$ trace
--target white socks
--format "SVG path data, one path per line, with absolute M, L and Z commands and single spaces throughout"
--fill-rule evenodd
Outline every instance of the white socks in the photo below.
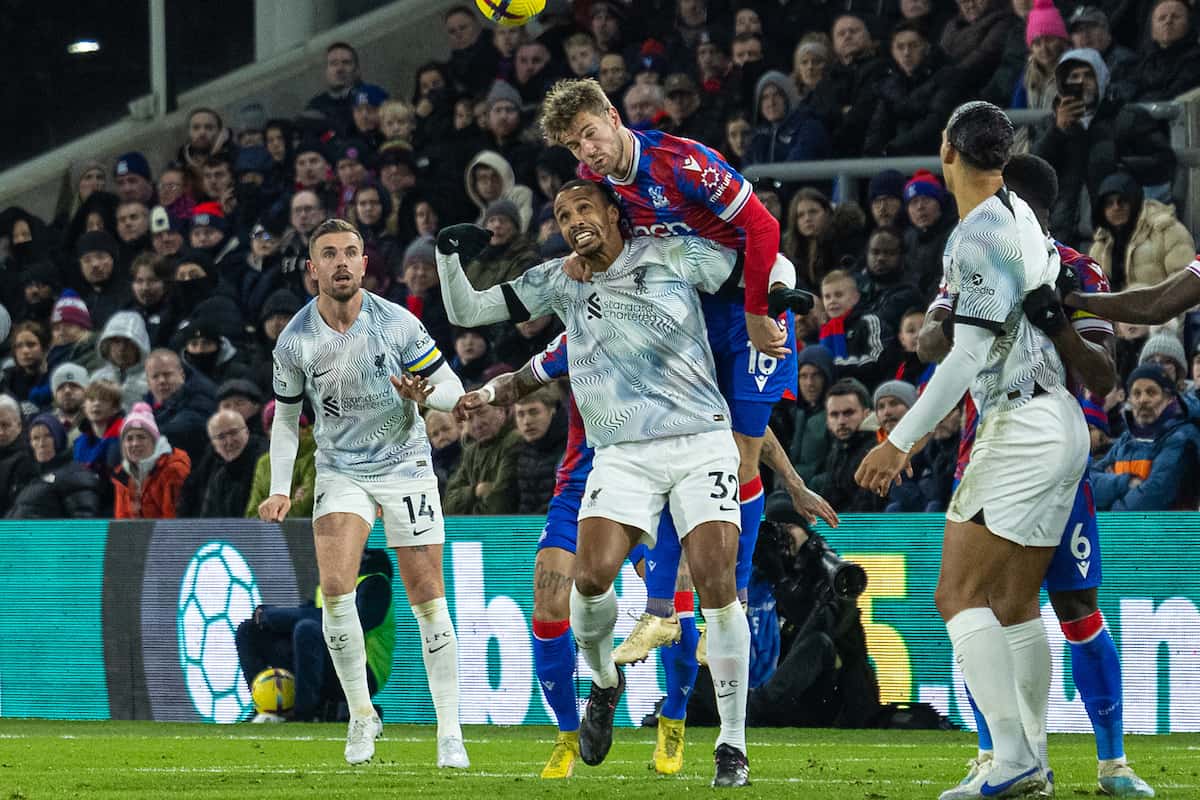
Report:
M 459 693 L 457 643 L 456 635 L 448 611 L 446 598 L 439 597 L 411 608 L 417 621 L 422 639 L 422 653 L 430 692 L 436 712 L 439 738 L 448 736 L 463 738 L 459 720 Z
M 368 718 L 374 715 L 367 677 L 364 638 L 355 602 L 356 592 L 346 594 L 325 596 L 322 610 L 323 630 L 327 647 L 344 693 L 352 718 Z
M 978 607 L 961 611 L 946 623 L 956 660 L 974 699 L 986 719 L 992 735 L 996 761 L 1017 765 L 1033 765 L 1035 761 L 1023 729 L 1014 677 L 1014 658 L 1004 631 L 990 608 Z
M 1051 657 L 1048 641 L 1043 623 L 1040 617 L 1029 621 L 1003 628 L 1014 662 L 1014 675 L 1021 721 L 1031 748 L 1038 757 L 1043 769 L 1048 769 L 1046 718 L 1051 678 Z
M 720 609 L 702 609 L 708 632 L 708 664 L 714 686 L 717 708 L 722 722 L 716 745 L 726 744 L 746 755 L 745 728 L 749 672 L 750 628 L 740 601 L 735 601 Z
M 581 594 L 576 587 L 572 586 L 570 598 L 570 625 L 578 645 L 592 673 L 592 681 L 601 688 L 617 687 L 619 680 L 617 668 L 612 658 L 613 644 L 613 633 L 618 611 L 615 593 L 611 585 L 604 594 L 589 598 Z

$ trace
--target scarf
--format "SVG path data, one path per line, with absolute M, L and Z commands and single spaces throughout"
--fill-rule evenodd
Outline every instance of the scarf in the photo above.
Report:
M 821 326 L 819 333 L 820 344 L 826 347 L 833 355 L 835 360 L 848 358 L 848 353 L 845 332 L 845 325 L 846 315 L 832 318 Z

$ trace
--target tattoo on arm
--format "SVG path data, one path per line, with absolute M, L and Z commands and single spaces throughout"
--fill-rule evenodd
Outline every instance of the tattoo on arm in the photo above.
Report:
M 527 362 L 519 371 L 498 376 L 490 382 L 496 393 L 492 405 L 499 406 L 509 406 L 540 388 L 542 385 L 535 376 L 530 366 Z
M 762 447 L 760 453 L 760 462 L 772 470 L 782 480 L 786 482 L 798 481 L 803 485 L 803 481 L 798 474 L 772 429 L 768 426 L 764 434 Z

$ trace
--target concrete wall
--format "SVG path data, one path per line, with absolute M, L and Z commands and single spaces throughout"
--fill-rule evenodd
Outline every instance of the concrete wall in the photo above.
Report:
M 227 121 L 241 104 L 253 98 L 261 102 L 270 116 L 292 117 L 301 111 L 308 99 L 323 88 L 324 49 L 333 41 L 346 40 L 359 50 L 364 80 L 384 86 L 397 98 L 410 99 L 414 70 L 420 63 L 434 58 L 444 59 L 448 56 L 441 18 L 442 11 L 454 3 L 449 0 L 401 0 L 318 35 L 283 52 L 180 95 L 179 110 L 162 118 L 143 121 L 128 118 L 0 174 L 0 208 L 17 204 L 46 219 L 52 216 L 63 177 L 73 162 L 96 157 L 111 165 L 118 154 L 135 149 L 145 153 L 155 174 L 172 158 L 185 139 L 187 110 L 197 106 L 210 106 L 222 113 Z M 110 188 L 116 187 L 110 174 Z

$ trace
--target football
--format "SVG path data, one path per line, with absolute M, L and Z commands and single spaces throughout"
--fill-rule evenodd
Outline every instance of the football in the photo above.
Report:
M 294 705 L 295 695 L 295 685 L 293 673 L 285 669 L 274 667 L 269 667 L 258 674 L 253 681 L 251 692 L 256 712 L 281 715 L 289 713 Z
M 497 24 L 504 26 L 522 26 L 545 9 L 545 0 L 476 0 L 476 4 L 481 13 L 488 19 Z

